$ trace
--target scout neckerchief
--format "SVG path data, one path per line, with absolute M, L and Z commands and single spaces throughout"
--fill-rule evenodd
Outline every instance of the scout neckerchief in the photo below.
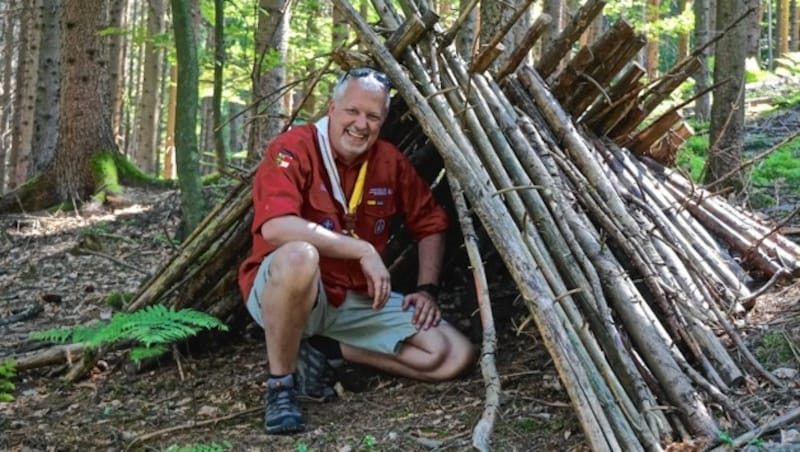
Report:
M 334 199 L 341 205 L 344 211 L 343 224 L 343 233 L 356 237 L 355 231 L 356 221 L 355 213 L 363 198 L 363 194 L 368 163 L 366 159 L 361 165 L 354 189 L 349 200 L 346 200 L 334 159 L 333 153 L 330 144 L 328 132 L 328 125 L 329 121 L 327 115 L 316 122 L 317 134 L 317 140 L 321 153 L 323 162 L 330 181 Z

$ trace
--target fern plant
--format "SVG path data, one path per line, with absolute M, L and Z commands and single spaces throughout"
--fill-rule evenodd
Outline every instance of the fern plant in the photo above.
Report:
M 193 336 L 202 330 L 215 328 L 222 331 L 228 331 L 227 326 L 215 317 L 193 309 L 176 310 L 172 307 L 156 304 L 131 313 L 115 313 L 109 322 L 89 325 L 59 328 L 32 333 L 31 338 L 62 343 L 70 341 L 76 343 L 81 342 L 90 348 L 95 348 L 102 344 L 113 343 L 123 340 L 133 340 L 141 344 L 131 351 L 131 359 L 137 361 L 149 357 L 159 355 L 167 350 L 168 344 Z
M 0 362 L 0 402 L 10 402 L 14 400 L 13 392 L 17 387 L 10 381 L 16 374 L 16 362 L 12 359 Z

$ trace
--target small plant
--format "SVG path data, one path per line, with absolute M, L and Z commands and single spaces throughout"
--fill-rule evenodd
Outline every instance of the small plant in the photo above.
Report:
M 514 421 L 514 427 L 525 432 L 530 433 L 538 431 L 542 428 L 538 420 L 533 418 L 522 418 Z
M 170 343 L 190 337 L 202 330 L 215 328 L 224 331 L 228 330 L 227 326 L 214 317 L 194 309 L 183 309 L 177 312 L 174 308 L 161 305 L 153 305 L 132 313 L 115 313 L 109 323 L 99 323 L 87 326 L 79 326 L 53 329 L 34 333 L 30 336 L 34 339 L 56 342 L 83 342 L 87 347 L 95 348 L 102 344 L 116 342 L 122 340 L 134 340 L 142 345 L 131 350 L 131 359 L 135 361 L 162 354 Z
M 308 452 L 309 449 L 305 442 L 301 440 L 299 440 L 296 444 L 296 451 L 299 452 Z
M 78 230 L 79 234 L 82 236 L 101 235 L 105 234 L 109 234 L 111 230 L 111 225 L 107 222 L 101 222 L 103 223 L 98 223 L 88 226 L 82 228 Z
M 14 400 L 13 392 L 16 388 L 14 384 L 10 381 L 16 376 L 16 362 L 13 360 L 7 360 L 0 362 L 0 402 L 10 402 Z
M 755 349 L 755 353 L 759 361 L 766 364 L 779 365 L 792 360 L 793 356 L 792 347 L 787 337 L 780 331 L 773 331 L 765 334 L 760 338 L 758 346 Z
M 362 445 L 369 451 L 373 451 L 376 450 L 377 443 L 376 438 L 372 435 L 367 434 L 369 435 L 365 435 L 362 441 Z
M 718 433 L 718 438 L 721 443 L 730 446 L 734 445 L 733 444 L 733 438 L 726 432 L 722 432 L 722 431 Z
M 228 441 L 224 441 L 221 443 L 210 443 L 206 444 L 204 443 L 186 446 L 180 446 L 174 445 L 167 448 L 165 452 L 224 452 L 232 448 L 232 444 Z

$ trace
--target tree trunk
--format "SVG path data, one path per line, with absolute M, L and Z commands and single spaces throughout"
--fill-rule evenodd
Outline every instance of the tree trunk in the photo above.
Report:
M 711 0 L 693 0 L 693 6 L 695 18 L 694 33 L 695 48 L 699 48 L 709 41 L 710 37 L 711 23 L 712 15 Z M 711 75 L 709 61 L 710 49 L 705 49 L 698 57 L 701 64 L 700 70 L 694 75 L 695 83 L 695 94 L 703 93 L 710 85 Z M 711 103 L 710 104 L 711 97 L 708 93 L 698 97 L 695 102 L 695 118 L 699 121 L 707 121 L 710 117 Z
M 565 18 L 565 0 L 544 0 L 543 7 L 543 13 L 550 15 L 553 20 L 546 27 L 542 37 L 542 47 L 545 48 L 558 37 L 559 33 L 564 28 Z
M 125 66 L 126 42 L 125 35 L 121 33 L 112 33 L 108 39 L 109 65 L 110 69 L 108 87 L 109 91 L 108 95 L 112 102 L 112 128 L 115 141 L 119 144 L 121 136 L 125 88 Z M 125 17 L 127 0 L 108 0 L 108 17 L 105 25 L 113 29 L 122 30 L 126 28 Z
M 22 2 L 21 26 L 19 34 L 19 50 L 16 71 L 16 81 L 14 96 L 15 108 L 13 118 L 14 122 L 9 160 L 10 173 L 9 188 L 16 188 L 26 181 L 31 150 L 36 92 L 36 82 L 38 63 L 38 52 L 40 39 L 40 30 L 36 23 L 38 18 L 36 13 L 39 6 L 39 0 Z
M 110 99 L 97 93 L 108 93 L 108 79 L 109 63 L 107 51 L 98 33 L 105 24 L 105 0 L 65 0 L 62 35 L 62 71 L 60 133 L 60 145 L 51 166 L 45 174 L 52 172 L 55 177 L 59 200 L 83 200 L 92 195 L 97 188 L 92 162 L 93 156 L 102 152 L 115 151 L 116 147 L 113 139 L 111 119 L 112 115 Z
M 32 177 L 44 171 L 48 163 L 52 160 L 56 150 L 58 136 L 59 102 L 59 96 L 61 69 L 60 70 L 61 59 L 60 52 L 62 0 L 43 0 L 40 11 L 41 35 L 38 64 L 38 82 L 33 133 L 31 160 L 32 164 L 28 171 L 28 177 Z
M 290 0 L 260 0 L 258 27 L 256 34 L 256 51 L 254 68 L 252 73 L 253 87 L 253 110 L 256 115 L 251 123 L 250 142 L 248 157 L 257 161 L 263 153 L 269 140 L 283 129 L 283 117 L 282 104 L 277 96 L 286 79 L 286 68 L 284 63 L 288 48 L 289 24 L 291 16 Z
M 182 236 L 186 237 L 199 224 L 206 212 L 205 201 L 201 190 L 200 165 L 196 131 L 198 98 L 198 76 L 199 70 L 196 34 L 189 0 L 171 0 L 177 63 L 177 102 L 181 107 L 176 112 L 175 135 L 175 152 L 181 198 L 182 222 Z
M 777 10 L 776 12 L 777 16 L 776 39 L 777 44 L 776 47 L 777 50 L 776 57 L 782 57 L 789 51 L 789 0 L 777 0 Z
M 226 59 L 224 25 L 225 21 L 223 0 L 215 0 L 214 41 L 214 73 L 213 102 L 214 148 L 216 157 L 217 169 L 221 172 L 225 169 L 227 162 L 227 156 L 222 128 L 223 122 L 222 102 L 224 67 Z
M 717 42 L 715 48 L 715 57 L 714 80 L 716 84 L 728 79 L 728 82 L 716 89 L 711 112 L 710 144 L 705 181 L 710 184 L 739 166 L 744 139 L 744 114 L 745 48 L 742 44 L 743 40 L 744 24 L 740 23 Z M 716 21 L 720 29 L 724 29 L 744 12 L 744 0 L 717 0 L 717 10 Z M 724 186 L 739 189 L 743 184 L 741 173 L 721 183 Z
M 651 82 L 658 77 L 660 36 L 655 31 L 648 34 L 645 52 L 645 67 L 648 78 Z M 650 24 L 655 24 L 660 18 L 659 12 L 660 6 L 660 0 L 647 0 L 646 5 L 646 22 Z
M 789 47 L 791 52 L 796 52 L 800 47 L 799 43 L 800 39 L 800 28 L 798 25 L 798 15 L 797 0 L 790 0 L 790 32 L 789 30 L 790 38 Z
M 13 92 L 12 62 L 15 58 L 15 44 L 17 17 L 12 13 L 16 8 L 16 0 L 10 0 L 7 5 L 8 11 L 0 20 L 3 25 L 2 40 L 3 44 L 2 57 L 3 55 L 2 76 L 0 90 L 0 195 L 6 192 L 6 163 L 8 155 L 7 151 L 11 146 L 13 107 L 12 96 L 9 94 Z
M 339 9 L 332 5 L 333 10 L 332 19 L 333 23 L 332 34 L 332 49 L 342 46 L 346 43 L 349 33 L 349 24 L 344 19 Z
M 199 115 L 200 137 L 199 141 L 200 165 L 200 174 L 203 175 L 211 174 L 216 166 L 214 152 L 214 117 L 213 90 L 210 96 L 203 90 L 204 97 L 200 98 Z M 201 25 L 204 29 L 202 34 L 206 36 L 205 49 L 209 51 L 214 48 L 214 35 L 213 30 L 209 30 L 205 21 Z
M 147 174 L 156 174 L 157 164 L 157 146 L 160 115 L 160 96 L 162 80 L 163 50 L 156 46 L 155 37 L 164 32 L 164 25 L 165 5 L 164 0 L 147 0 L 147 31 L 148 38 L 145 43 L 144 55 L 143 74 L 137 112 L 135 147 L 133 151 L 134 160 L 139 168 Z
M 473 52 L 473 47 L 475 43 L 476 35 L 479 25 L 477 10 L 471 5 L 474 0 L 459 0 L 459 9 L 462 15 L 467 8 L 471 8 L 466 19 L 456 35 L 456 47 L 459 53 L 466 59 L 470 59 Z
M 689 53 L 690 44 L 689 40 L 689 36 L 688 32 L 682 31 L 678 33 L 678 39 L 676 55 L 676 61 L 681 61 L 687 57 Z M 687 0 L 679 0 L 678 7 L 677 15 L 682 15 L 688 6 Z
M 168 179 L 174 179 L 176 176 L 175 166 L 176 128 L 176 121 L 178 97 L 177 84 L 178 74 L 177 67 L 174 63 L 170 65 L 169 72 L 168 95 L 169 102 L 167 106 L 167 124 L 164 159 L 163 178 Z
M 746 58 L 754 57 L 757 62 L 761 63 L 760 52 L 760 47 L 761 25 L 760 20 L 762 8 L 760 7 L 761 0 L 744 0 L 744 6 L 745 10 L 751 9 L 753 11 L 743 20 L 744 28 L 743 34 L 744 36 Z

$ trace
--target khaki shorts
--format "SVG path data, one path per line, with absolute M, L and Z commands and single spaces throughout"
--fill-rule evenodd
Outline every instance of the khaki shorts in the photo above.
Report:
M 372 299 L 365 294 L 348 291 L 344 303 L 337 308 L 330 304 L 320 282 L 317 299 L 304 329 L 303 337 L 318 335 L 326 336 L 345 344 L 365 349 L 388 354 L 396 354 L 404 340 L 418 333 L 412 322 L 413 305 L 406 310 L 402 309 L 403 294 L 391 292 L 390 298 L 382 309 L 377 311 L 372 309 Z M 267 256 L 262 262 L 247 301 L 247 308 L 255 322 L 263 328 L 264 325 L 260 303 L 261 296 L 269 276 L 268 270 L 274 253 Z

